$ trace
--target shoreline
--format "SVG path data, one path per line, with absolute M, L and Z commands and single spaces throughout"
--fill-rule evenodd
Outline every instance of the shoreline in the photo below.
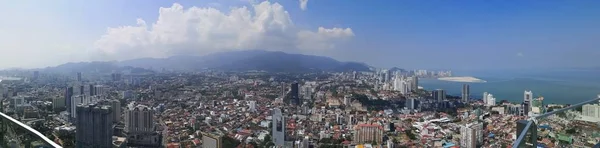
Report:
M 437 78 L 437 80 L 446 81 L 457 82 L 474 83 L 483 83 L 487 82 L 487 81 L 473 77 L 469 76 L 464 76 L 460 77 L 445 77 Z

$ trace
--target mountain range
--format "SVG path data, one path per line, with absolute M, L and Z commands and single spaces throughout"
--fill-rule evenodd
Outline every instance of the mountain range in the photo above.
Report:
M 199 71 L 207 69 L 229 71 L 242 71 L 257 70 L 273 72 L 304 72 L 327 71 L 341 72 L 356 71 L 371 71 L 372 67 L 368 66 L 367 64 L 355 62 L 342 62 L 329 57 L 298 54 L 291 54 L 278 51 L 250 50 L 240 51 L 222 52 L 201 56 L 178 55 L 166 58 L 143 58 L 121 61 L 99 62 L 90 62 L 68 63 L 52 67 L 48 67 L 42 70 L 53 72 L 69 73 L 85 71 L 106 72 L 104 73 L 128 71 L 132 73 L 145 72 L 152 70 L 156 70 L 191 71 Z

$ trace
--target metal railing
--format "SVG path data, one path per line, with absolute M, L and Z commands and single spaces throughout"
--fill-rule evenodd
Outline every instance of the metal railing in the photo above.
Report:
M 551 116 L 566 112 L 567 111 L 576 109 L 583 106 L 587 104 L 598 103 L 600 100 L 600 94 L 597 98 L 579 103 L 574 105 L 559 109 L 533 117 L 523 120 L 517 121 L 517 138 L 514 142 L 512 148 L 519 148 L 538 147 L 538 128 L 539 120 L 542 120 Z M 599 145 L 600 143 L 596 144 Z
M 61 148 L 61 146 L 55 143 L 51 140 L 36 130 L 5 114 L 0 112 L 0 147 L 23 148 L 21 147 L 34 148 Z

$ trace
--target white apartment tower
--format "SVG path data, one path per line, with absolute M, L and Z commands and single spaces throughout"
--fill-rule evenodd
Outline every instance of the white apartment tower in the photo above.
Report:
M 461 134 L 460 145 L 461 147 L 470 148 L 475 148 L 479 145 L 483 144 L 483 123 L 479 123 L 475 122 L 476 123 L 472 123 L 461 126 L 460 132 Z
M 524 102 L 528 103 L 531 102 L 532 98 L 533 100 L 533 95 L 532 91 L 527 91 L 527 89 L 524 93 Z
M 159 134 L 155 130 L 154 110 L 147 106 L 143 105 L 137 105 L 133 102 L 128 104 L 127 108 L 125 112 L 125 127 L 124 129 L 127 135 L 127 141 L 128 145 L 143 147 L 150 147 L 159 146 L 161 141 Z
M 272 125 L 273 123 L 272 130 L 272 140 L 276 147 L 279 146 L 284 146 L 285 142 L 285 119 L 280 109 L 279 108 L 275 108 L 274 110 L 273 108 L 272 119 Z
M 489 106 L 495 106 L 496 104 L 496 100 L 492 94 L 487 94 L 487 98 L 486 96 L 487 101 L 485 102 L 487 102 L 486 105 Z
M 484 104 L 487 104 L 488 98 L 487 100 L 488 92 L 484 92 L 483 95 L 483 96 L 482 100 Z

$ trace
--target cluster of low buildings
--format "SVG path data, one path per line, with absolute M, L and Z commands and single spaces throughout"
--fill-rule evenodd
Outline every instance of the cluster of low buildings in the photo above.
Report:
M 128 75 L 114 73 L 104 79 L 92 79 L 84 77 L 79 73 L 64 86 L 39 85 L 35 81 L 1 84 L 0 94 L 6 101 L 2 107 L 4 112 L 15 112 L 13 116 L 24 122 L 41 122 L 52 130 L 48 134 L 58 143 L 66 147 L 71 146 L 96 145 L 102 147 L 294 147 L 304 148 L 324 146 L 367 147 L 385 148 L 404 147 L 502 147 L 511 146 L 517 136 L 516 130 L 517 122 L 563 107 L 544 104 L 543 97 L 534 98 L 531 91 L 524 91 L 524 101 L 518 104 L 499 101 L 490 93 L 484 93 L 482 100 L 472 100 L 468 84 L 463 87 L 463 95 L 458 97 L 448 96 L 444 90 L 439 89 L 428 91 L 419 87 L 418 79 L 432 74 L 426 71 L 399 71 L 384 70 L 372 72 L 327 73 L 325 77 L 306 74 L 276 74 L 261 72 L 227 73 L 221 72 L 185 73 L 161 73 L 145 75 Z M 600 140 L 600 132 L 588 131 L 583 128 L 600 130 L 597 124 L 600 119 L 600 105 L 584 105 L 581 112 L 572 111 L 540 121 L 539 143 L 549 146 L 560 146 L 566 144 L 585 146 Z M 37 81 L 45 80 L 43 74 L 37 73 Z M 452 73 L 443 72 L 435 75 L 444 76 Z M 76 135 L 71 138 L 64 135 Z

